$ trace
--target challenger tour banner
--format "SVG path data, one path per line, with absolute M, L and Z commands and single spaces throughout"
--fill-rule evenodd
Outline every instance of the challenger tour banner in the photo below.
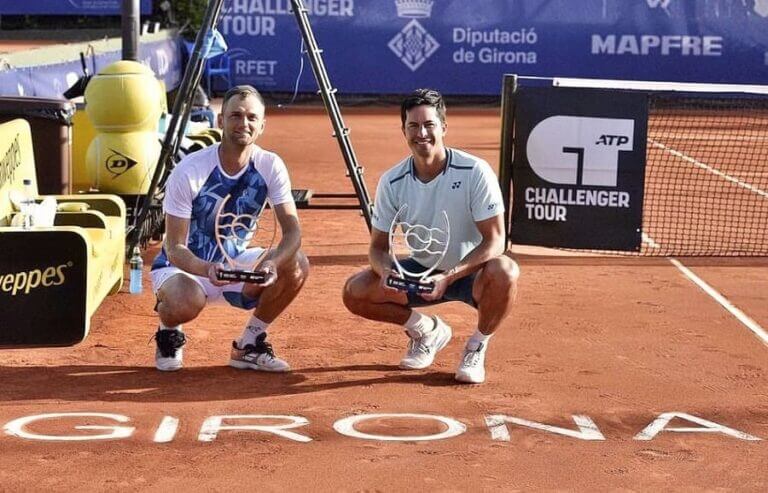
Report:
M 696 82 L 761 84 L 768 80 L 768 0 L 558 0 L 303 0 L 333 85 L 346 93 L 402 93 L 421 86 L 434 86 L 448 94 L 499 94 L 503 74 Z M 313 75 L 302 51 L 301 37 L 288 0 L 225 0 L 223 15 L 218 27 L 230 47 L 232 83 L 251 83 L 266 91 L 293 91 L 295 86 L 302 92 L 316 91 Z
M 0 15 L 69 15 L 73 16 L 94 15 L 120 15 L 123 0 L 35 0 L 31 1 L 13 0 L 0 0 Z M 150 14 L 152 10 L 152 0 L 140 0 L 140 13 L 145 14 Z

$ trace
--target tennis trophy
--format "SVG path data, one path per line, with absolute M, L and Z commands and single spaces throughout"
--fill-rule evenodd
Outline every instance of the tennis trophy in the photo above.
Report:
M 450 226 L 446 212 L 442 212 L 444 227 L 440 228 L 408 223 L 405 219 L 405 214 L 409 205 L 404 204 L 398 211 L 393 219 L 389 232 L 389 253 L 398 275 L 390 275 L 386 281 L 387 286 L 414 294 L 430 293 L 434 290 L 435 284 L 431 279 L 431 275 L 446 255 L 450 237 Z M 432 256 L 432 265 L 422 272 L 413 272 L 406 269 L 400 261 L 404 258 L 413 257 L 418 254 L 427 254 Z
M 275 241 L 277 229 L 276 219 L 272 207 L 268 207 L 268 200 L 265 201 L 260 211 L 252 213 L 239 214 L 234 212 L 225 212 L 225 207 L 231 196 L 227 195 L 222 201 L 215 217 L 215 236 L 217 245 L 223 256 L 226 269 L 217 271 L 217 279 L 227 281 L 263 284 L 267 278 L 267 273 L 260 268 Z M 255 259 L 246 256 L 247 262 L 239 261 L 236 257 L 246 250 L 254 238 L 258 239 L 264 249 Z

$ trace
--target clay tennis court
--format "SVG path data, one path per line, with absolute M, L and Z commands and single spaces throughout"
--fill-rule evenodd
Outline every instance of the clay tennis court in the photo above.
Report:
M 227 368 L 230 342 L 240 333 L 247 314 L 226 307 L 208 307 L 196 321 L 186 324 L 185 368 L 177 374 L 162 374 L 154 369 L 152 335 L 157 325 L 146 271 L 143 295 L 118 294 L 107 298 L 97 312 L 88 339 L 75 348 L 0 351 L 0 439 L 0 490 L 40 490 L 195 491 L 237 488 L 267 491 L 468 491 L 534 489 L 581 490 L 719 490 L 764 491 L 768 490 L 768 346 L 763 339 L 665 258 L 601 257 L 515 247 L 522 274 L 516 307 L 489 345 L 487 383 L 477 386 L 457 385 L 453 377 L 463 343 L 474 328 L 475 312 L 461 304 L 448 304 L 435 308 L 454 329 L 454 339 L 428 370 L 405 372 L 396 368 L 407 342 L 400 328 L 362 320 L 345 311 L 340 294 L 345 278 L 366 265 L 368 231 L 355 211 L 301 210 L 300 216 L 312 272 L 303 292 L 269 331 L 277 353 L 292 364 L 293 373 L 276 376 Z M 323 192 L 353 191 L 323 108 L 271 108 L 262 145 L 281 154 L 290 168 L 294 187 Z M 680 258 L 676 259 L 747 316 L 759 328 L 768 326 L 768 258 Z M 400 133 L 398 107 L 343 110 L 371 195 L 382 172 L 409 152 Z M 447 143 L 499 164 L 499 108 L 449 108 Z M 18 419 L 54 413 L 100 413 L 117 416 L 52 417 L 23 424 Z M 226 416 L 223 426 L 271 426 L 273 431 L 215 429 L 215 416 Z M 113 433 L 122 426 L 124 438 L 74 441 L 79 438 Z M 155 245 L 143 254 L 147 266 L 159 247 Z M 434 440 L 390 440 L 385 438 L 431 436 Z M 274 431 L 294 424 L 289 437 Z M 87 424 L 107 429 L 74 429 Z M 343 419 L 359 415 L 357 424 Z

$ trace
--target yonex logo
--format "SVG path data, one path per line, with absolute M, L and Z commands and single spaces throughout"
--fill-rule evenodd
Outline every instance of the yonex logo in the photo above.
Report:
M 455 190 L 460 188 L 462 182 L 460 181 L 456 181 L 458 182 L 453 182 L 451 188 Z
M 531 131 L 526 148 L 530 166 L 537 175 L 548 182 L 562 184 L 617 187 L 619 151 L 633 151 L 634 120 L 626 119 L 561 116 L 552 116 L 541 121 Z
M 406 65 L 414 72 L 440 47 L 439 43 L 423 28 L 419 22 L 414 19 L 407 24 L 388 44 L 391 51 Z

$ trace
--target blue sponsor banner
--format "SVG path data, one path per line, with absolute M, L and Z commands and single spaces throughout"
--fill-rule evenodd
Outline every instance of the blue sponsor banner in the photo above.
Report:
M 73 85 L 83 74 L 81 62 L 79 58 L 52 64 L 13 68 L 0 72 L 0 96 L 29 96 L 47 98 L 63 98 L 63 92 Z M 176 39 L 165 39 L 159 41 L 140 43 L 138 60 L 151 68 L 157 78 L 163 80 L 167 91 L 175 89 L 179 84 L 183 75 L 182 71 L 180 41 Z M 87 56 L 87 65 L 90 73 L 97 73 L 106 66 L 121 59 L 122 54 L 120 49 Z
M 120 15 L 123 0 L 35 0 L 31 1 L 15 0 L 0 0 L 0 15 L 71 15 L 75 16 L 92 15 Z M 140 13 L 147 15 L 152 13 L 152 0 L 140 0 Z
M 764 84 L 768 79 L 768 0 L 304 0 L 332 82 L 342 93 L 375 94 L 399 94 L 423 86 L 435 86 L 447 94 L 499 94 L 503 73 L 516 73 L 524 75 L 695 82 Z M 309 63 L 302 64 L 301 37 L 288 0 L 226 0 L 223 16 L 218 26 L 228 43 L 233 82 L 253 84 L 265 91 L 293 91 L 298 79 L 298 89 L 304 93 L 317 90 Z

